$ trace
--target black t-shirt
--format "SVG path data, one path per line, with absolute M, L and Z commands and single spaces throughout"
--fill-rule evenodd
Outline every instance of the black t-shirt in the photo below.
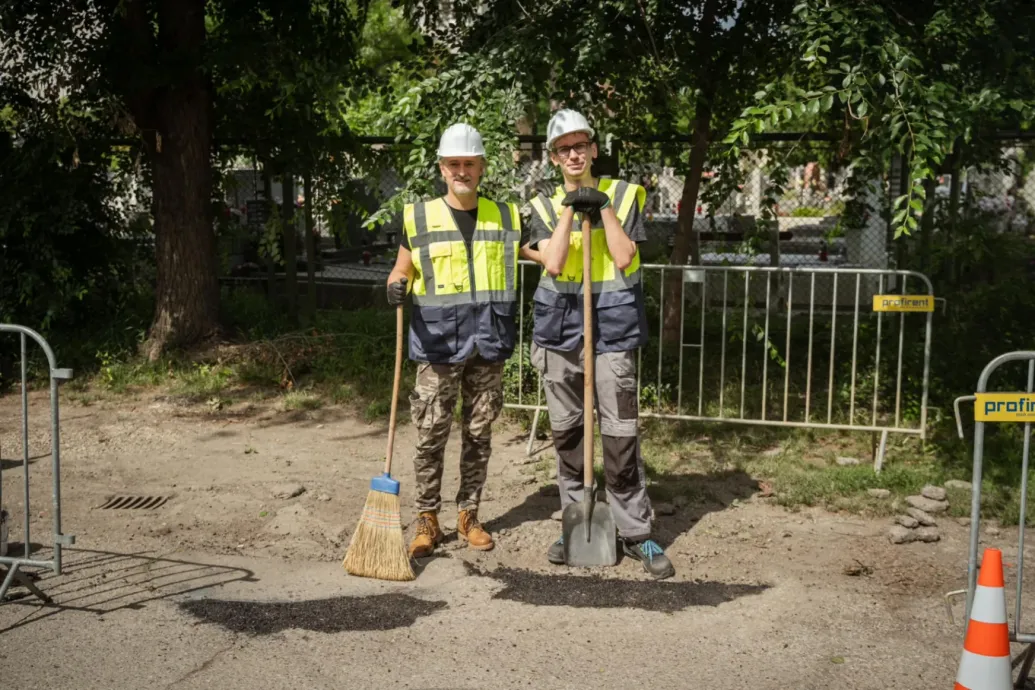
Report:
M 471 253 L 471 247 L 477 220 L 477 208 L 468 210 L 455 209 L 447 205 L 451 212 L 457 228 L 463 237 L 469 254 Z M 390 220 L 389 228 L 397 232 L 399 236 L 399 247 L 410 249 L 409 239 L 403 227 L 401 215 Z

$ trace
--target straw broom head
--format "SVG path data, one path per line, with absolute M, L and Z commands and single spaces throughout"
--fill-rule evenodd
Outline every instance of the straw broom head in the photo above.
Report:
M 400 514 L 400 503 L 398 494 L 373 489 L 369 493 L 363 511 L 342 565 L 350 575 L 396 581 L 412 581 L 415 576 L 405 544 Z

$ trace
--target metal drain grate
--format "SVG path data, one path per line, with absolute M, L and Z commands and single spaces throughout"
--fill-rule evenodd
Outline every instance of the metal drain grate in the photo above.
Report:
M 121 510 L 128 509 L 151 510 L 157 509 L 163 505 L 169 500 L 170 496 L 117 496 L 112 498 L 98 508 L 104 510 Z

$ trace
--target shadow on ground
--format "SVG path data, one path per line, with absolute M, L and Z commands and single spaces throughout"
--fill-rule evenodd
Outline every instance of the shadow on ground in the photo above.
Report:
M 670 515 L 656 514 L 653 538 L 666 547 L 709 513 L 724 510 L 737 501 L 744 501 L 760 490 L 758 482 L 742 470 L 727 470 L 705 474 L 656 472 L 648 468 L 647 475 L 651 482 L 649 492 L 656 511 L 661 504 L 669 502 L 674 512 Z M 496 518 L 486 522 L 485 528 L 493 532 L 516 528 L 525 523 L 546 520 L 561 507 L 557 485 L 547 485 L 528 495 L 522 503 Z M 603 478 L 598 476 L 598 483 L 602 496 Z
M 759 594 L 770 588 L 770 585 L 731 584 L 716 582 L 673 582 L 606 578 L 595 575 L 588 576 L 544 574 L 523 570 L 503 568 L 494 571 L 477 573 L 503 583 L 505 587 L 493 595 L 493 599 L 500 599 L 540 606 L 564 606 L 580 608 L 634 608 L 655 612 L 672 613 L 690 606 L 717 606 L 744 596 Z
M 11 470 L 17 468 L 22 468 L 24 464 L 24 458 L 0 458 L 0 471 Z M 50 453 L 45 453 L 47 454 L 36 455 L 29 458 L 29 466 L 33 465 L 39 460 L 52 457 Z
M 0 610 L 9 607 L 23 607 L 27 614 L 15 623 L 0 629 L 1 633 L 68 611 L 75 611 L 102 615 L 125 609 L 135 610 L 143 608 L 145 604 L 235 582 L 258 582 L 255 574 L 249 569 L 152 556 L 147 552 L 121 553 L 65 548 L 63 575 L 48 575 L 36 580 L 36 585 L 53 599 L 53 604 L 45 605 L 14 587 L 8 592 L 9 603 L 0 604 Z
M 329 633 L 352 631 L 380 631 L 411 626 L 419 619 L 446 607 L 446 601 L 428 601 L 397 593 L 362 597 L 339 597 L 298 602 L 258 602 L 205 599 L 181 603 L 180 608 L 204 622 L 215 623 L 233 632 L 257 635 L 267 635 L 287 629 L 300 629 L 314 632 Z

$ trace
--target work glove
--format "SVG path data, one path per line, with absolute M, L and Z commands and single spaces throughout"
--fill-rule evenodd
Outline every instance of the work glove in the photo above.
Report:
M 397 306 L 402 304 L 406 295 L 407 278 L 403 278 L 398 281 L 390 284 L 387 287 L 387 297 L 388 303 L 392 306 Z
M 590 187 L 581 187 L 568 193 L 562 201 L 562 205 L 571 207 L 577 212 L 588 215 L 594 225 L 600 222 L 600 211 L 610 205 L 610 199 L 605 193 Z

